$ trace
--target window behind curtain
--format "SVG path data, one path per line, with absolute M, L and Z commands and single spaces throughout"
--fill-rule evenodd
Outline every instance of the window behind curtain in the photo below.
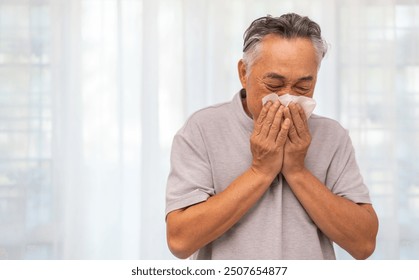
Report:
M 339 79 L 338 90 L 341 121 L 350 131 L 362 173 L 370 190 L 374 206 L 379 216 L 380 224 L 377 247 L 373 257 L 377 259 L 410 259 L 418 258 L 419 246 L 419 181 L 418 177 L 419 139 L 419 56 L 417 51 L 419 47 L 419 1 L 363 1 L 355 4 L 351 1 L 342 1 L 338 7 L 338 35 Z
M 20 259 L 49 258 L 54 258 L 54 237 L 53 189 L 51 183 L 51 133 L 52 125 L 51 121 L 50 58 L 50 37 L 49 6 L 41 1 L 1 1 L 0 6 L 0 230 L 0 258 Z

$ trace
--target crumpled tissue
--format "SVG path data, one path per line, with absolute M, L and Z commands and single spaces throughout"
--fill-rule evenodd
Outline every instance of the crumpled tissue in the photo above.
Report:
M 296 96 L 288 94 L 286 94 L 279 96 L 275 93 L 271 93 L 262 98 L 262 103 L 264 106 L 267 101 L 271 101 L 274 102 L 275 100 L 279 100 L 281 104 L 287 107 L 291 102 L 298 103 L 303 109 L 308 120 L 311 115 L 316 105 L 316 101 L 313 99 L 308 97 L 302 96 Z

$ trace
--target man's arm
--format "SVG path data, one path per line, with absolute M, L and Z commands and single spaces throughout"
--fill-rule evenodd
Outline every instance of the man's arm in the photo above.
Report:
M 374 252 L 375 246 L 375 242 L 378 229 L 378 220 L 374 210 L 370 204 L 357 204 L 349 200 L 334 194 L 313 175 L 306 169 L 294 174 L 287 174 L 285 177 L 293 192 L 314 222 L 327 237 L 340 246 L 357 259 L 366 259 Z
M 222 192 L 211 197 L 206 201 L 183 209 L 170 212 L 167 217 L 167 236 L 169 248 L 174 255 L 179 258 L 187 258 L 196 251 L 225 233 L 229 229 L 256 203 L 269 187 L 274 178 L 268 178 L 249 169 L 235 180 Z
M 284 160 L 282 173 L 290 186 L 293 192 L 314 222 L 325 235 L 334 242 L 350 253 L 355 259 L 364 259 L 370 256 L 373 252 L 375 248 L 376 237 L 378 229 L 378 220 L 375 212 L 370 204 L 357 204 L 349 200 L 334 194 L 308 170 L 304 167 L 304 159 L 311 140 L 306 119 L 304 113 L 299 105 L 291 104 L 285 111 L 285 116 L 293 120 L 289 132 L 289 136 L 285 148 Z
M 264 106 L 255 125 L 253 133 L 250 140 L 253 159 L 251 167 L 234 181 L 222 192 L 211 197 L 207 201 L 182 209 L 170 212 L 167 216 L 167 237 L 169 248 L 174 255 L 180 258 L 187 258 L 197 250 L 219 237 L 234 225 L 261 197 L 269 187 L 275 176 L 281 171 L 283 158 L 284 147 L 290 124 L 290 120 L 282 121 L 284 108 L 277 101 L 273 104 L 269 102 Z

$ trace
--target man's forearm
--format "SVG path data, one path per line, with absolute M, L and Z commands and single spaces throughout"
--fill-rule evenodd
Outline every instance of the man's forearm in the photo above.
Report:
M 334 194 L 312 174 L 306 168 L 297 174 L 285 176 L 286 179 L 292 190 L 309 215 L 315 223 L 326 236 L 351 254 L 355 259 L 364 259 L 370 256 L 374 250 L 376 236 L 378 229 L 378 220 L 372 206 L 368 204 L 360 205 Z
M 187 258 L 197 250 L 219 237 L 239 221 L 242 216 L 258 201 L 269 187 L 274 178 L 270 178 L 251 169 L 249 169 L 235 180 L 222 192 L 211 197 L 206 201 L 189 207 L 184 209 L 174 211 L 168 214 L 167 219 L 167 236 L 169 247 L 173 254 L 180 258 Z

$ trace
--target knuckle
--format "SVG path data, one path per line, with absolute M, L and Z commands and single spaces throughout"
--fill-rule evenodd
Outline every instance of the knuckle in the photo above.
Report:
M 264 116 L 260 116 L 257 120 L 256 122 L 258 126 L 261 126 L 263 124 L 265 117 Z

